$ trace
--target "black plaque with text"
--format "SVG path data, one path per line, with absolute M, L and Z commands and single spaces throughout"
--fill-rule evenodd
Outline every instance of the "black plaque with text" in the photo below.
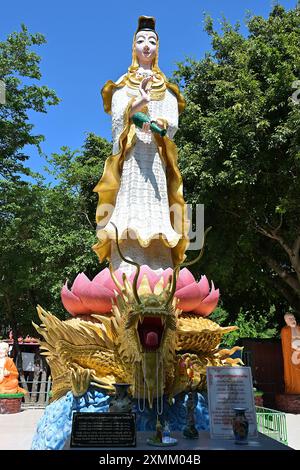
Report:
M 74 412 L 73 417 L 70 447 L 136 447 L 136 433 L 135 414 L 129 413 L 104 413 Z

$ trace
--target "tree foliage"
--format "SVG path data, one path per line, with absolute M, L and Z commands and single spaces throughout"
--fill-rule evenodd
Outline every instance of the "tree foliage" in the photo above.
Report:
M 299 43 L 300 39 L 300 9 L 285 11 L 283 7 L 276 5 L 267 19 L 256 16 L 248 19 L 249 36 L 245 37 L 240 33 L 238 25 L 234 26 L 223 20 L 221 34 L 216 31 L 211 18 L 206 17 L 206 30 L 212 40 L 212 51 L 199 61 L 189 61 L 179 64 L 174 77 L 184 88 L 187 105 L 177 137 L 181 157 L 180 162 L 188 202 L 205 204 L 206 225 L 212 225 L 213 229 L 208 238 L 206 255 L 201 270 L 205 270 L 215 280 L 223 295 L 224 307 L 236 315 L 242 306 L 245 311 L 268 310 L 272 303 L 285 309 L 288 304 L 300 311 L 300 188 L 299 181 L 300 159 L 300 106 L 292 99 L 295 83 L 300 77 Z
M 275 307 L 271 306 L 269 311 L 243 311 L 242 309 L 239 311 L 234 323 L 238 328 L 238 329 L 225 335 L 222 339 L 222 345 L 230 348 L 237 344 L 240 339 L 245 338 L 273 338 L 279 335 L 279 324 L 274 320 L 275 312 Z M 221 307 L 217 307 L 210 317 L 210 319 L 222 326 L 228 325 L 230 322 L 230 316 L 228 312 Z
M 203 261 L 195 269 L 195 273 L 204 272 L 221 288 L 222 305 L 213 315 L 223 324 L 235 322 L 240 328 L 238 336 L 271 336 L 278 326 L 273 317 L 288 306 L 300 309 L 300 233 L 299 140 L 300 108 L 295 99 L 295 83 L 299 78 L 300 60 L 299 56 L 300 16 L 298 8 L 288 11 L 276 5 L 267 19 L 255 16 L 248 20 L 249 36 L 245 37 L 240 33 L 238 25 L 234 26 L 223 20 L 221 33 L 217 32 L 210 17 L 206 21 L 206 30 L 212 40 L 212 51 L 201 60 L 179 64 L 174 79 L 183 86 L 187 104 L 177 136 L 186 200 L 191 203 L 205 203 L 206 226 L 212 225 Z M 1 195 L 0 214 L 0 306 L 2 314 L 1 328 L 18 324 L 23 334 L 31 333 L 30 326 L 37 303 L 63 317 L 65 313 L 60 301 L 60 289 L 67 278 L 71 284 L 78 272 L 84 271 L 91 278 L 102 268 L 90 247 L 95 243 L 95 210 L 98 196 L 92 191 L 103 171 L 105 159 L 111 154 L 111 143 L 93 134 L 88 134 L 82 148 L 78 152 L 66 147 L 48 159 L 56 184 L 50 186 L 40 176 L 32 183 L 23 182 L 18 174 L 26 173 L 24 145 L 38 145 L 44 137 L 33 134 L 33 127 L 28 118 L 28 111 L 46 112 L 47 106 L 59 103 L 55 92 L 37 84 L 41 77 L 39 66 L 40 57 L 31 49 L 44 43 L 46 38 L 39 34 L 31 35 L 24 25 L 20 33 L 14 33 L 4 42 L 0 43 L 0 79 L 6 82 L 7 100 L 5 105 L 0 105 L 0 191 Z M 226 342 L 230 346 L 237 338 L 237 333 L 232 333 Z
M 4 41 L 0 43 L 0 82 L 5 85 L 5 102 L 0 105 L 0 174 L 2 178 L 16 179 L 19 173 L 28 173 L 28 169 L 24 168 L 24 162 L 28 159 L 28 155 L 24 152 L 24 146 L 29 144 L 38 146 L 45 138 L 41 135 L 34 135 L 33 130 L 34 125 L 29 122 L 28 111 L 32 110 L 38 112 L 45 113 L 48 106 L 58 104 L 59 100 L 55 92 L 44 85 L 39 85 L 38 82 L 41 78 L 40 64 L 40 57 L 32 48 L 46 43 L 45 37 L 41 33 L 31 34 L 23 24 L 20 32 L 14 32 Z
M 100 269 L 98 260 L 91 247 L 96 242 L 94 216 L 96 202 L 93 198 L 92 189 L 101 175 L 104 162 L 111 150 L 110 143 L 90 133 L 81 152 L 72 152 L 65 147 L 60 155 L 56 154 L 50 159 L 53 166 L 52 172 L 57 180 L 55 187 L 47 184 L 40 178 L 35 183 L 16 182 L 6 181 L 4 195 L 0 208 L 0 223 L 1 227 L 0 238 L 0 276 L 2 280 L 0 290 L 0 304 L 4 317 L 2 321 L 2 328 L 16 320 L 21 331 L 26 334 L 32 331 L 31 322 L 35 315 L 35 307 L 39 304 L 61 316 L 66 315 L 60 300 L 60 291 L 67 278 L 71 284 L 79 272 L 84 272 L 92 278 Z

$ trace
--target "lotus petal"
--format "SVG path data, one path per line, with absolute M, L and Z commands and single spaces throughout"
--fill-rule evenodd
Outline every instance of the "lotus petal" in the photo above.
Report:
M 201 300 L 205 298 L 209 295 L 210 289 L 209 283 L 206 276 L 204 275 L 202 275 L 200 280 L 198 284 L 200 299 Z
M 75 279 L 71 289 L 71 292 L 75 295 L 80 298 L 88 291 L 89 286 L 91 282 L 87 276 L 83 273 L 79 273 Z
M 62 303 L 64 307 L 71 315 L 75 316 L 79 314 L 88 314 L 92 313 L 81 301 L 77 296 L 68 289 L 67 282 L 66 282 L 61 291 L 61 297 Z
M 142 281 L 143 276 L 146 275 L 148 279 L 152 292 L 154 291 L 154 287 L 157 282 L 159 281 L 160 277 L 160 276 L 155 273 L 148 265 L 142 265 L 140 271 L 140 272 L 137 283 L 138 289 Z M 129 278 L 131 282 L 132 283 L 135 276 L 135 272 L 133 272 L 130 276 Z
M 218 303 L 220 292 L 219 294 L 219 289 L 215 289 L 213 285 L 211 292 L 195 309 L 194 312 L 199 314 L 203 316 L 208 316 L 216 307 Z
M 81 297 L 82 302 L 92 311 L 95 313 L 105 313 L 110 312 L 112 307 L 112 303 L 111 299 L 114 297 L 114 293 L 110 290 L 100 285 L 96 282 L 92 281 L 90 284 L 88 289 Z
M 195 282 L 195 279 L 193 275 L 187 268 L 182 268 L 184 269 L 180 270 L 179 275 L 177 281 L 176 290 L 179 290 L 184 287 Z
M 109 268 L 105 268 L 105 269 L 99 272 L 94 278 L 92 282 L 94 282 L 98 284 L 113 292 L 116 291 L 120 292 L 119 291 L 111 276 L 111 274 Z M 122 270 L 118 270 L 114 272 L 114 273 L 118 281 L 122 284 L 123 284 L 122 275 Z
M 201 300 L 199 293 L 199 287 L 197 282 L 193 282 L 193 283 L 186 286 L 176 292 L 175 295 L 179 300 L 178 307 L 184 311 L 192 311 L 200 304 Z

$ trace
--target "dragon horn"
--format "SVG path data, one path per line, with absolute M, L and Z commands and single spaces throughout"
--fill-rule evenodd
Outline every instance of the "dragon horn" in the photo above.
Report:
M 212 228 L 212 226 L 208 227 L 204 233 L 203 240 L 203 244 L 200 252 L 198 256 L 193 260 L 189 262 L 183 263 L 180 264 L 175 267 L 173 271 L 172 287 L 170 293 L 170 294 L 167 300 L 166 305 L 167 306 L 169 305 L 173 298 L 175 293 L 178 274 L 181 267 L 191 266 L 192 265 L 199 261 L 202 257 L 204 252 L 205 240 L 207 235 Z
M 140 271 L 140 266 L 139 264 L 128 259 L 124 257 L 120 249 L 119 242 L 118 230 L 116 225 L 112 222 L 110 222 L 113 227 L 115 228 L 116 236 L 116 244 L 118 252 L 122 260 L 136 267 L 137 269 L 132 285 L 134 295 L 135 299 L 138 304 L 142 304 L 138 294 L 137 287 L 137 282 Z
M 113 270 L 112 264 L 110 262 L 109 267 L 110 273 L 113 280 L 115 284 L 120 291 L 121 292 L 123 291 L 123 287 L 122 285 L 117 278 L 114 273 Z
M 166 302 L 166 307 L 169 305 L 173 298 L 175 293 L 176 287 L 177 279 L 181 264 L 180 264 L 176 266 L 173 271 L 172 281 L 171 285 L 170 292 L 169 296 Z
M 202 257 L 204 252 L 205 242 L 206 237 L 208 233 L 209 233 L 212 228 L 212 225 L 205 230 L 203 238 L 203 244 L 200 252 L 198 256 L 193 260 L 189 262 L 183 263 L 178 266 L 183 267 L 190 266 L 192 265 L 199 261 Z

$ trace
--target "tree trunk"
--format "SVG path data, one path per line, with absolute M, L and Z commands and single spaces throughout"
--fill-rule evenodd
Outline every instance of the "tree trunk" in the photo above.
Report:
M 295 295 L 293 291 L 288 287 L 290 286 L 285 285 L 278 279 L 272 279 L 273 284 L 287 301 L 288 303 L 295 311 L 296 312 L 300 314 L 300 301 L 299 297 Z
M 277 280 L 272 278 L 271 281 L 276 281 L 277 288 L 295 310 L 299 312 L 300 310 L 300 240 L 299 229 L 297 232 L 293 245 L 290 246 L 279 231 L 282 223 L 282 218 L 279 226 L 275 229 L 267 227 L 256 226 L 256 231 L 265 236 L 264 240 L 269 243 L 263 243 L 264 247 L 261 253 L 262 258 L 267 265 L 278 276 Z M 284 257 L 287 261 L 284 263 L 274 258 L 271 247 L 275 241 L 281 247 Z

